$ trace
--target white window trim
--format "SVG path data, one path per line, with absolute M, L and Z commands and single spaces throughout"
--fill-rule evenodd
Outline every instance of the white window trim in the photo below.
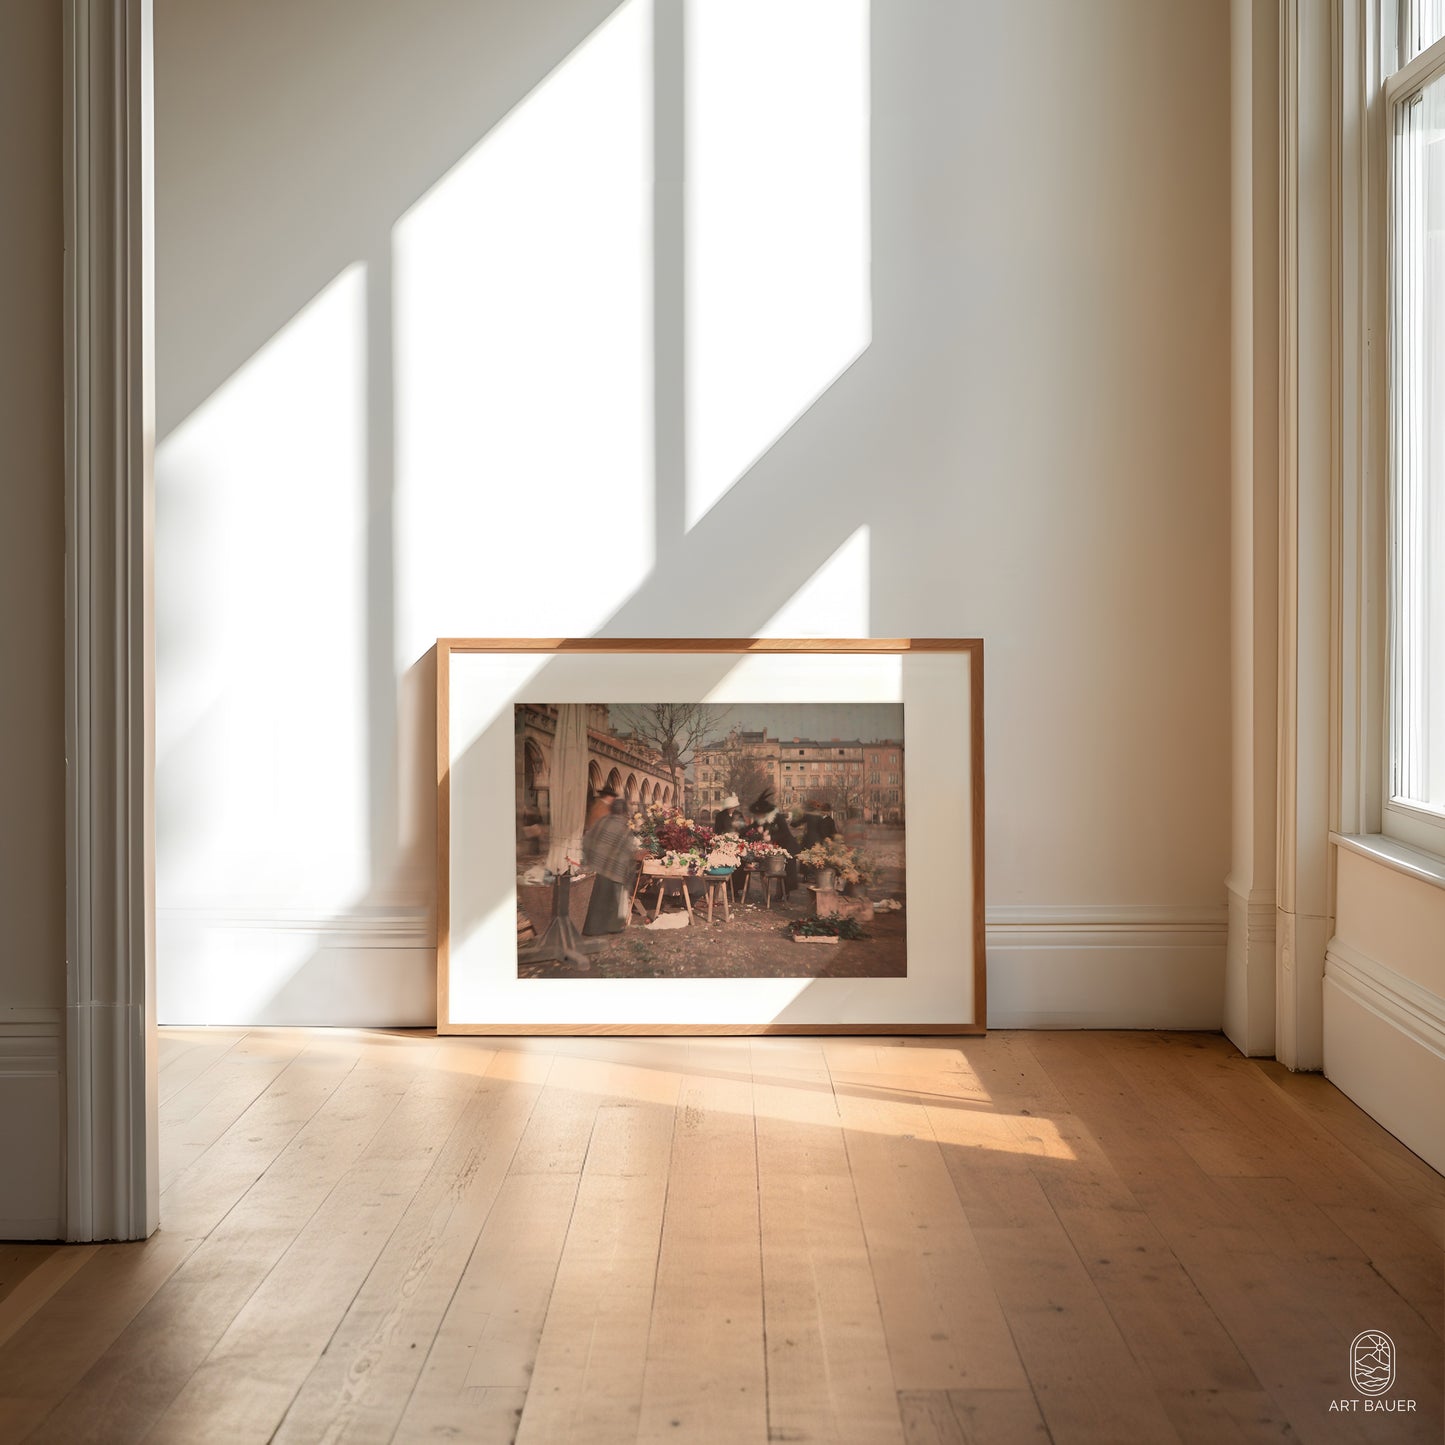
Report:
M 1338 249 L 1340 450 L 1334 621 L 1335 782 L 1332 839 L 1396 842 L 1445 864 L 1445 819 L 1392 798 L 1392 634 L 1389 560 L 1392 541 L 1389 361 L 1392 338 L 1390 295 L 1392 238 L 1390 227 L 1393 103 L 1433 76 L 1442 60 L 1436 43 L 1390 76 L 1401 12 L 1396 0 L 1338 0 L 1336 41 L 1340 66 Z
M 1396 369 L 1394 238 L 1392 220 L 1394 214 L 1396 110 L 1399 105 L 1445 73 L 1445 40 L 1443 36 L 1379 83 L 1380 122 L 1369 148 L 1385 178 L 1383 215 L 1370 219 L 1382 243 L 1380 263 L 1384 270 L 1386 361 L 1388 372 L 1381 392 L 1386 414 L 1381 423 L 1388 441 L 1383 480 L 1388 518 L 1385 543 L 1392 560 L 1395 546 L 1394 511 L 1396 492 L 1394 480 L 1394 436 L 1397 413 L 1388 375 Z M 1397 619 L 1396 599 L 1390 586 L 1391 561 L 1381 566 L 1379 584 L 1388 618 L 1388 633 L 1384 646 L 1384 717 L 1375 765 L 1380 777 L 1382 800 L 1378 829 L 1383 836 L 1445 862 L 1445 815 L 1395 795 L 1397 733 L 1393 711 L 1395 642 Z M 1376 19 L 1375 35 L 1383 34 Z
M 1445 862 L 1431 854 L 1414 849 L 1382 835 L 1346 835 L 1331 833 L 1331 842 L 1412 878 L 1445 890 Z

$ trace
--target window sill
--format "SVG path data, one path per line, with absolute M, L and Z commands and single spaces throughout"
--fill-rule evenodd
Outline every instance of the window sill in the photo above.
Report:
M 1445 890 L 1445 860 L 1438 856 L 1407 845 L 1381 834 L 1346 835 L 1331 832 L 1329 836 L 1332 843 L 1369 858 L 1387 867 Z

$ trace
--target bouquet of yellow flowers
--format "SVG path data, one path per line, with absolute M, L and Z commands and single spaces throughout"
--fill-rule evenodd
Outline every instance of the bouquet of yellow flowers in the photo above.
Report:
M 875 871 L 873 860 L 863 851 L 849 846 L 835 836 L 798 853 L 798 863 L 816 868 L 833 870 L 844 884 L 867 884 L 872 881 Z

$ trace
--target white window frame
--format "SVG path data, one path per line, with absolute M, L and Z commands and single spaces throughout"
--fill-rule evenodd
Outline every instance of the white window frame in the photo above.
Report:
M 1390 839 L 1445 860 L 1445 815 L 1396 795 L 1402 727 L 1396 709 L 1400 599 L 1396 584 L 1400 563 L 1398 452 L 1400 401 L 1394 383 L 1400 369 L 1401 332 L 1397 302 L 1400 282 L 1394 219 L 1399 185 L 1400 148 L 1398 144 L 1401 108 L 1433 81 L 1445 75 L 1445 40 L 1443 36 L 1382 78 L 1384 170 L 1386 181 L 1383 258 L 1386 270 L 1387 369 L 1384 400 L 1388 409 L 1386 487 L 1388 561 L 1384 570 L 1387 622 L 1383 740 L 1380 762 L 1382 777 L 1381 833 Z M 1388 2 L 1381 7 L 1381 68 L 1389 66 L 1396 50 L 1396 38 L 1410 34 L 1411 0 L 1400 0 L 1398 12 Z

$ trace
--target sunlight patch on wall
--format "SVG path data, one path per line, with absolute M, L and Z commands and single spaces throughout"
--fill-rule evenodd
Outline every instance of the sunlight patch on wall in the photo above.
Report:
M 263 896 L 276 905 L 292 900 L 314 907 L 345 904 L 366 882 L 369 791 L 366 761 L 366 333 L 364 268 L 354 264 L 340 274 L 158 446 L 156 459 L 157 879 L 160 905 Z
M 865 523 L 857 528 L 754 635 L 759 637 L 836 638 L 869 636 L 870 626 L 870 527 Z
M 400 666 L 418 658 L 438 635 L 566 635 L 593 632 L 639 586 L 653 562 L 652 200 L 651 23 L 645 0 L 627 0 L 402 218 L 393 230 L 396 409 L 397 645 Z
M 870 343 L 869 6 L 865 0 L 689 0 L 686 12 L 686 207 L 687 529 L 691 528 Z

